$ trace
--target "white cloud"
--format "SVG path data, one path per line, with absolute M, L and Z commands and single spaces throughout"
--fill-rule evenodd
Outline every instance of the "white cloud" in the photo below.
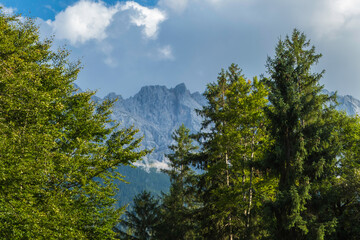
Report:
M 107 43 L 103 43 L 105 44 L 101 44 L 100 48 L 101 52 L 105 55 L 105 59 L 103 60 L 106 65 L 113 68 L 118 67 L 118 63 L 116 59 L 112 55 L 113 50 L 114 52 L 114 48 L 111 44 Z
M 1 8 L 0 12 L 1 12 L 6 15 L 11 16 L 15 15 L 18 10 L 15 8 L 7 7 L 0 3 L 0 8 Z M 19 15 L 15 18 L 21 22 L 25 22 L 26 20 L 26 18 L 20 15 Z
M 12 15 L 18 10 L 14 8 L 9 8 L 4 6 L 3 4 L 0 4 L 2 14 L 3 13 L 8 15 Z
M 153 168 L 160 172 L 160 171 L 164 169 L 169 170 L 170 168 L 169 164 L 169 160 L 167 159 L 163 160 L 165 161 L 163 162 L 157 160 L 153 160 L 143 159 L 143 161 L 138 161 L 132 164 L 135 165 L 133 166 L 139 167 L 144 169 L 145 171 L 150 172 L 150 169 Z
M 163 169 L 169 170 L 170 169 L 169 162 L 164 162 L 156 161 L 155 159 L 155 161 L 149 164 L 150 169 L 151 168 L 155 168 L 159 171 Z
M 160 10 L 156 8 L 151 9 L 140 5 L 138 3 L 131 1 L 130 1 L 121 7 L 122 12 L 123 11 L 130 10 L 134 11 L 130 18 L 131 18 L 131 23 L 134 24 L 139 27 L 144 27 L 143 34 L 148 38 L 155 38 L 157 37 L 158 29 L 158 25 L 162 22 L 166 20 L 166 14 Z
M 162 7 L 171 9 L 171 10 L 176 12 L 179 13 L 183 12 L 186 8 L 189 0 L 160 0 L 158 4 Z
M 170 10 L 177 13 L 181 13 L 185 11 L 188 8 L 194 5 L 195 4 L 199 4 L 203 6 L 210 5 L 217 8 L 222 6 L 225 7 L 231 3 L 243 2 L 254 1 L 252 0 L 159 0 L 158 5 L 159 6 L 168 10 Z
M 172 49 L 170 45 L 167 45 L 158 49 L 158 53 L 161 60 L 162 59 L 173 60 L 174 58 L 172 51 Z
M 207 0 L 212 4 L 218 4 L 226 0 Z
M 313 26 L 316 30 L 317 34 L 321 37 L 336 37 L 339 31 L 345 31 L 349 30 L 352 31 L 357 30 L 359 24 L 357 24 L 360 20 L 360 0 L 337 0 L 333 1 L 327 0 L 323 1 L 322 8 L 315 12 L 313 18 Z
M 360 1 L 358 0 L 337 0 L 332 2 L 330 2 L 334 5 L 334 9 L 335 9 L 342 14 L 347 15 L 358 15 L 360 12 Z
M 91 39 L 102 40 L 106 38 L 106 34 L 105 30 L 110 24 L 114 14 L 118 12 L 119 4 L 112 7 L 108 7 L 102 2 L 93 2 L 85 0 L 81 0 L 74 5 L 67 7 L 65 10 L 56 15 L 55 20 L 53 21 L 48 20 L 47 23 L 52 26 L 54 32 L 57 38 L 62 39 L 67 39 L 73 44 L 79 43 L 83 43 Z
M 349 94 L 359 97 L 360 82 L 356 76 L 360 76 L 360 48 L 359 43 L 360 37 L 359 24 L 360 0 L 304 0 L 300 1 L 278 0 L 265 1 L 259 0 L 160 0 L 156 6 L 146 7 L 125 0 L 118 3 L 117 11 L 110 19 L 109 25 L 104 24 L 98 34 L 89 35 L 63 26 L 64 30 L 70 31 L 67 38 L 73 37 L 78 44 L 74 47 L 70 44 L 74 56 L 83 57 L 84 67 L 79 76 L 79 84 L 85 88 L 98 89 L 100 96 L 117 89 L 125 98 L 135 94 L 141 86 L 152 84 L 162 84 L 171 87 L 183 81 L 193 91 L 203 91 L 207 83 L 215 80 L 218 72 L 233 62 L 237 63 L 248 77 L 266 72 L 264 65 L 268 55 L 273 57 L 275 44 L 279 38 L 291 33 L 293 27 L 305 32 L 310 40 L 323 55 L 316 70 L 326 69 L 324 83 L 329 90 L 339 90 L 341 94 Z M 41 33 L 52 34 L 53 27 L 46 24 L 46 29 L 41 25 Z M 107 12 L 115 6 L 101 4 Z M 103 41 L 86 41 L 96 38 Z M 80 38 L 87 44 L 81 44 Z M 183 10 L 177 14 L 176 9 Z M 57 32 L 55 38 L 56 43 L 58 39 Z M 96 7 L 102 3 L 94 3 Z M 65 9 L 63 14 L 70 10 Z
M 159 24 L 167 19 L 164 12 L 156 8 L 151 9 L 132 1 L 128 1 L 124 3 L 118 3 L 113 6 L 107 6 L 103 1 L 81 0 L 73 5 L 68 7 L 63 11 L 57 14 L 54 21 L 48 20 L 46 22 L 52 29 L 57 39 L 64 39 L 69 40 L 71 44 L 84 43 L 90 40 L 104 40 L 107 36 L 106 30 L 112 23 L 117 14 L 126 13 L 125 18 L 122 18 L 124 26 L 126 25 L 127 17 L 128 15 L 130 23 L 143 28 L 143 33 L 146 38 L 155 39 L 159 30 Z

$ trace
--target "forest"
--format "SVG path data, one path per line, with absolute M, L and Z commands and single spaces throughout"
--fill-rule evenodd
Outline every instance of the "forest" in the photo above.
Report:
M 209 103 L 197 112 L 203 119 L 201 132 L 191 133 L 183 124 L 172 134 L 175 144 L 168 147 L 173 151 L 167 156 L 170 161 L 170 168 L 164 171 L 171 179 L 170 191 L 157 197 L 145 191 L 135 197 L 130 208 L 116 206 L 115 196 L 118 190 L 114 181 L 124 181 L 124 176 L 115 170 L 120 166 L 130 166 L 152 150 L 139 150 L 142 138 L 135 138 L 136 128 L 124 128 L 110 119 L 112 99 L 97 105 L 91 99 L 95 92 L 77 92 L 73 84 L 81 68 L 80 62 L 72 62 L 66 49 L 52 50 L 52 39 L 40 40 L 39 31 L 33 20 L 0 14 L 0 239 L 212 239 L 216 240 L 255 239 L 355 239 L 360 235 L 360 118 L 336 110 L 336 94 L 329 96 L 321 93 L 323 87 L 320 83 L 324 72 L 312 72 L 321 57 L 304 34 L 297 29 L 277 43 L 274 56 L 266 60 L 266 74 L 248 80 L 236 64 L 220 72 L 215 82 L 208 84 L 204 95 Z

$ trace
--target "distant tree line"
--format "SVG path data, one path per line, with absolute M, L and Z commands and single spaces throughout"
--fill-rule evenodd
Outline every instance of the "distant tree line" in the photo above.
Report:
M 170 169 L 164 171 L 170 176 L 171 184 L 170 191 L 157 199 L 146 191 L 134 198 L 134 207 L 126 213 L 126 217 L 122 224 L 124 230 L 120 231 L 118 237 L 124 239 L 212 239 L 216 240 L 255 239 L 300 239 L 318 240 L 325 239 L 360 239 L 360 120 L 358 116 L 352 117 L 336 110 L 336 95 L 329 96 L 321 93 L 323 87 L 318 83 L 324 72 L 314 73 L 310 70 L 318 61 L 321 55 L 316 53 L 303 33 L 295 29 L 291 35 L 279 41 L 273 58 L 269 57 L 266 64 L 268 77 L 246 79 L 238 66 L 233 64 L 226 70 L 221 71 L 216 82 L 209 84 L 204 94 L 209 103 L 197 112 L 203 117 L 202 130 L 192 136 L 184 125 L 174 132 L 173 138 L 176 143 L 170 147 L 173 153 L 169 155 Z

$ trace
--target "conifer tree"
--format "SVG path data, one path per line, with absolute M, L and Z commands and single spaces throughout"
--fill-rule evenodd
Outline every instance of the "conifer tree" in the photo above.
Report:
M 196 182 L 196 175 L 189 165 L 189 155 L 194 153 L 199 148 L 193 145 L 193 141 L 190 137 L 190 130 L 186 128 L 183 123 L 173 134 L 174 145 L 168 147 L 174 152 L 167 155 L 170 162 L 168 170 L 162 170 L 169 175 L 171 184 L 169 193 L 163 195 L 162 202 L 162 223 L 159 227 L 159 232 L 162 236 L 158 235 L 158 239 L 194 239 L 196 232 L 196 222 L 193 216 L 197 206 L 197 202 L 195 197 L 194 186 Z
M 307 208 L 312 200 L 312 194 L 323 194 L 320 192 L 312 191 L 312 187 L 318 182 L 322 182 L 329 172 L 334 168 L 340 145 L 332 135 L 336 126 L 332 120 L 333 111 L 331 102 L 332 98 L 320 93 L 323 87 L 318 83 L 324 72 L 313 73 L 311 68 L 317 63 L 322 54 L 315 54 L 315 48 L 310 46 L 309 42 L 304 34 L 295 29 L 292 36 L 278 42 L 274 58 L 268 58 L 267 65 L 267 70 L 270 76 L 266 81 L 269 88 L 269 100 L 271 105 L 266 108 L 266 114 L 270 122 L 269 127 L 273 144 L 266 158 L 267 166 L 279 180 L 276 198 L 271 205 L 271 211 L 276 221 L 273 227 L 274 233 L 274 239 L 303 239 L 309 236 L 309 231 L 315 232 L 316 238 L 323 239 L 322 232 L 330 230 L 334 219 L 320 219 L 312 216 L 318 216 L 318 212 L 309 212 Z
M 252 82 L 246 80 L 237 66 L 233 63 L 225 73 L 224 69 L 219 75 L 217 82 L 208 85 L 205 95 L 209 103 L 198 112 L 204 119 L 202 130 L 199 136 L 202 141 L 203 149 L 198 163 L 205 172 L 202 177 L 200 188 L 202 192 L 203 205 L 203 226 L 205 238 L 214 237 L 221 239 L 229 239 L 250 238 L 251 232 L 250 228 L 251 222 L 251 211 L 254 199 L 254 190 L 260 178 L 255 179 L 254 165 L 257 157 L 261 157 L 261 149 L 264 145 L 258 143 L 265 142 L 264 119 L 263 108 L 267 102 L 266 98 L 267 92 L 263 84 L 254 78 Z
M 308 239 L 313 239 L 320 238 L 333 240 L 348 239 L 357 239 L 360 233 L 359 223 L 360 225 L 360 203 L 359 199 L 360 193 L 360 167 L 359 156 L 360 150 L 359 146 L 360 136 L 360 124 L 359 117 L 349 117 L 345 113 L 335 112 L 332 119 L 336 125 L 335 131 L 331 134 L 341 143 L 341 148 L 336 158 L 336 164 L 325 172 L 326 176 L 319 181 L 315 182 L 311 190 L 312 196 L 311 202 L 307 205 L 307 212 L 311 212 L 313 225 L 319 225 L 320 222 L 330 221 L 317 231 L 309 231 L 309 235 Z M 315 216 L 314 212 L 319 214 Z
M 342 144 L 342 150 L 337 159 L 334 177 L 332 179 L 332 188 L 327 190 L 328 195 L 323 197 L 327 204 L 328 205 L 332 206 L 328 208 L 326 213 L 324 208 L 323 215 L 327 215 L 331 212 L 337 221 L 335 228 L 337 231 L 326 239 L 345 239 L 354 240 L 360 237 L 360 116 L 348 117 L 343 112 L 337 120 L 340 127 L 338 130 L 340 140 Z
M 134 197 L 133 205 L 131 210 L 126 212 L 125 216 L 125 220 L 122 221 L 121 224 L 126 227 L 127 233 L 121 234 L 126 236 L 121 239 L 132 239 L 145 240 L 158 239 L 156 236 L 156 230 L 160 221 L 159 201 L 147 191 L 144 191 Z
M 93 92 L 77 93 L 73 83 L 80 69 L 79 64 L 67 61 L 68 54 L 67 50 L 51 51 L 51 40 L 40 41 L 37 27 L 28 19 L 19 20 L 16 16 L 6 16 L 1 13 L 0 18 L 0 234 L 0 239 L 114 239 L 113 228 L 122 213 L 123 209 L 115 209 L 113 205 L 115 201 L 112 197 L 115 193 L 114 178 L 122 177 L 112 170 L 121 164 L 128 165 L 145 155 L 147 151 L 135 151 L 139 146 L 141 139 L 135 139 L 134 135 L 137 131 L 131 128 L 116 130 L 117 126 L 109 127 L 112 101 L 106 101 L 98 106 L 90 100 Z

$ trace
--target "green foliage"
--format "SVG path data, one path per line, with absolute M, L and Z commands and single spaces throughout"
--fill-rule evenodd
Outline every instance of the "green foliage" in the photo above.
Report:
M 315 191 L 311 188 L 333 176 L 331 172 L 334 168 L 340 148 L 339 142 L 333 135 L 336 125 L 333 119 L 334 111 L 332 107 L 328 107 L 329 102 L 332 98 L 320 93 L 323 87 L 318 84 L 323 73 L 312 73 L 311 68 L 322 55 L 315 53 L 315 48 L 310 46 L 310 42 L 306 39 L 305 35 L 294 29 L 292 36 L 278 42 L 274 59 L 268 58 L 267 67 L 270 78 L 266 80 L 269 90 L 269 100 L 271 105 L 266 108 L 267 117 L 270 121 L 269 128 L 273 144 L 266 158 L 267 166 L 279 180 L 277 195 L 271 206 L 276 222 L 273 228 L 276 239 L 301 239 L 310 232 L 318 232 L 319 239 L 323 239 L 324 233 L 332 231 L 333 219 L 322 220 L 312 216 L 318 216 L 317 209 L 308 209 L 309 202 L 317 195 L 323 195 L 319 188 Z
M 196 152 L 189 134 L 189 130 L 182 126 L 172 135 L 176 143 L 169 148 L 174 151 L 169 156 L 171 169 L 165 171 L 170 177 L 171 185 L 169 194 L 163 194 L 159 221 L 155 228 L 154 239 L 230 239 L 357 239 L 360 233 L 359 227 L 360 219 L 360 174 L 359 161 L 360 147 L 360 121 L 358 117 L 349 117 L 335 110 L 336 102 L 332 101 L 337 97 L 321 94 L 322 86 L 318 83 L 323 73 L 312 73 L 311 68 L 321 57 L 303 34 L 294 29 L 293 35 L 278 43 L 274 59 L 269 58 L 267 64 L 269 78 L 246 80 L 237 66 L 232 64 L 227 71 L 221 70 L 217 82 L 209 84 L 204 94 L 209 103 L 197 112 L 204 118 L 201 131 L 192 137 L 199 141 L 200 150 Z M 192 171 L 190 166 L 198 168 L 197 175 Z
M 139 150 L 141 138 L 134 138 L 137 130 L 130 128 L 121 128 L 110 119 L 112 101 L 104 101 L 100 106 L 91 101 L 94 92 L 77 93 L 73 83 L 80 69 L 79 63 L 69 63 L 67 50 L 51 51 L 51 40 L 40 41 L 37 28 L 30 19 L 20 20 L 13 16 L 0 15 L 0 239 L 230 239 L 357 239 L 360 234 L 360 118 L 347 116 L 334 110 L 336 96 L 321 95 L 322 86 L 318 83 L 324 73 L 313 73 L 311 69 L 321 56 L 301 32 L 294 30 L 292 36 L 279 41 L 274 58 L 269 58 L 266 64 L 270 78 L 246 80 L 237 65 L 231 65 L 227 71 L 221 70 L 217 82 L 209 84 L 205 93 L 209 104 L 197 111 L 204 119 L 201 131 L 195 136 L 201 148 L 198 152 L 184 124 L 173 135 L 175 144 L 169 147 L 174 152 L 168 155 L 171 169 L 163 171 L 169 175 L 171 184 L 169 193 L 162 195 L 162 204 L 147 191 L 135 196 L 134 202 L 121 224 L 126 228 L 126 233 L 116 226 L 125 208 L 115 204 L 117 196 L 121 198 L 125 191 L 139 191 L 139 185 L 134 184 L 132 189 L 117 192 L 116 185 L 124 181 L 124 170 L 146 182 L 149 178 L 137 170 L 128 171 L 134 162 L 149 152 Z M 191 168 L 198 167 L 197 175 Z
M 106 101 L 97 107 L 91 100 L 92 92 L 77 93 L 72 84 L 80 69 L 78 62 L 74 64 L 67 61 L 68 51 L 51 52 L 51 40 L 40 41 L 37 28 L 30 19 L 20 21 L 16 17 L 0 15 L 0 177 L 0 239 L 114 239 L 112 228 L 122 213 L 123 209 L 115 209 L 113 205 L 115 200 L 111 197 L 115 194 L 114 179 L 121 179 L 120 175 L 113 171 L 121 164 L 128 165 L 145 155 L 147 151 L 137 151 L 141 139 L 135 139 L 134 135 L 137 131 L 132 128 L 116 130 L 118 126 L 109 127 L 112 101 Z
M 321 193 L 321 195 L 317 194 L 313 199 L 311 209 L 319 209 L 318 218 L 331 222 L 322 228 L 330 233 L 326 234 L 325 230 L 325 239 L 357 239 L 360 233 L 359 225 L 360 221 L 360 203 L 359 199 L 360 193 L 360 177 L 359 147 L 360 122 L 358 117 L 351 117 L 347 116 L 343 113 L 338 113 L 334 117 L 334 121 L 337 123 L 337 127 L 333 134 L 338 138 L 341 143 L 341 151 L 337 158 L 337 162 L 327 178 L 323 178 L 321 182 L 316 184 L 316 191 Z
M 119 235 L 124 235 L 123 239 L 134 239 L 143 240 L 156 239 L 156 230 L 160 221 L 159 201 L 152 196 L 149 192 L 143 190 L 143 192 L 135 196 L 133 206 L 131 211 L 127 211 L 125 215 L 125 219 L 121 223 L 126 229 L 126 233 L 124 232 Z
M 139 167 L 134 168 L 130 166 L 121 166 L 115 170 L 121 174 L 126 182 L 118 180 L 115 180 L 115 184 L 119 189 L 116 193 L 115 197 L 117 201 L 116 204 L 118 208 L 121 208 L 122 206 L 131 204 L 133 202 L 133 198 L 145 190 L 150 192 L 156 195 L 161 195 L 162 192 L 169 193 L 170 181 L 168 175 L 154 168 L 146 169 Z
M 227 71 L 222 70 L 216 82 L 208 85 L 205 95 L 209 103 L 197 112 L 204 118 L 202 130 L 196 136 L 201 148 L 200 152 L 193 154 L 184 154 L 186 161 L 180 161 L 174 156 L 181 156 L 181 147 L 175 148 L 172 165 L 175 170 L 178 163 L 190 163 L 200 169 L 201 174 L 196 175 L 197 179 L 189 185 L 197 189 L 197 194 L 188 205 L 197 205 L 196 209 L 190 212 L 196 234 L 186 238 L 180 238 L 169 229 L 167 236 L 176 239 L 356 239 L 359 235 L 360 207 L 359 183 L 360 123 L 359 117 L 350 117 L 334 110 L 336 96 L 328 96 L 320 93 L 323 87 L 318 84 L 323 73 L 312 73 L 311 68 L 321 56 L 311 47 L 304 34 L 294 30 L 293 35 L 278 43 L 275 59 L 268 58 L 267 66 L 270 77 L 261 81 L 254 78 L 252 82 L 246 80 L 237 65 L 231 65 Z M 164 206 L 170 206 L 177 211 L 166 208 L 171 213 L 172 219 L 165 215 L 169 222 L 179 220 L 178 230 L 185 226 L 182 215 L 186 209 L 181 198 L 175 197 L 182 192 L 183 185 L 177 185 L 173 182 L 170 193 L 164 199 Z M 179 179 L 181 171 L 169 171 L 172 180 Z M 177 141 L 185 138 L 177 137 Z
M 169 155 L 171 169 L 164 172 L 170 175 L 171 185 L 169 194 L 163 194 L 159 223 L 155 228 L 154 239 L 332 239 L 357 239 L 360 234 L 359 226 L 360 220 L 360 164 L 359 160 L 360 148 L 360 117 L 349 117 L 335 110 L 336 102 L 332 101 L 337 97 L 321 94 L 322 87 L 319 83 L 323 73 L 312 73 L 311 68 L 321 57 L 310 44 L 304 35 L 295 29 L 292 36 L 278 42 L 274 59 L 269 58 L 267 62 L 269 78 L 246 80 L 237 66 L 232 64 L 227 71 L 221 70 L 217 82 L 209 84 L 204 94 L 209 103 L 197 112 L 204 118 L 201 132 L 192 137 L 197 139 L 201 149 L 196 152 L 189 134 L 189 130 L 182 126 L 173 134 L 176 144 L 169 147 L 174 153 Z M 197 175 L 192 171 L 190 166 L 198 168 Z
M 263 83 L 254 78 L 253 81 L 246 80 L 237 66 L 232 64 L 226 72 L 222 70 L 216 83 L 209 84 L 205 94 L 209 104 L 197 112 L 204 118 L 203 130 L 199 135 L 203 148 L 201 153 L 202 157 L 197 160 L 197 164 L 205 171 L 201 178 L 199 187 L 202 192 L 203 207 L 202 212 L 202 227 L 205 238 L 214 237 L 221 239 L 259 238 L 259 231 L 255 230 L 260 222 L 255 214 L 263 201 L 272 195 L 272 191 L 263 192 L 259 189 L 266 187 L 271 187 L 263 183 L 268 177 L 255 168 L 258 163 L 267 144 L 267 136 L 263 108 L 266 104 L 267 91 Z
M 194 186 L 196 181 L 196 176 L 193 170 L 189 166 L 189 155 L 193 154 L 198 147 L 193 145 L 193 140 L 191 139 L 189 133 L 191 131 L 182 125 L 173 133 L 173 139 L 175 140 L 175 144 L 169 147 L 174 153 L 167 155 L 170 161 L 169 170 L 162 170 L 170 176 L 171 185 L 169 193 L 162 196 L 163 201 L 161 207 L 161 223 L 158 228 L 157 239 L 194 239 L 196 232 L 196 223 L 192 217 L 193 212 L 197 210 L 197 202 L 194 190 Z

